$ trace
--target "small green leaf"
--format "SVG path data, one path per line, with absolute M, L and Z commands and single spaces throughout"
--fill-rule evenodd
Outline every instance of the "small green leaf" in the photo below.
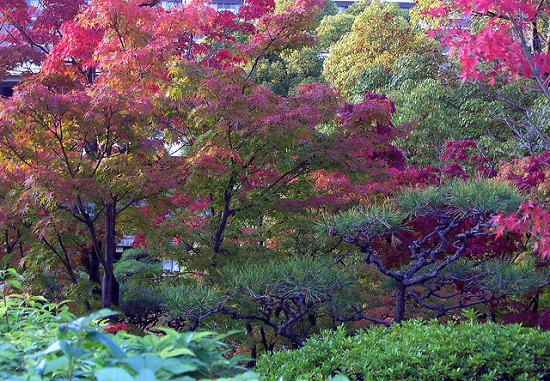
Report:
M 94 372 L 95 378 L 96 376 L 97 381 L 134 381 L 135 379 L 125 370 L 121 368 L 104 368 L 98 370 Z
M 175 359 L 169 359 L 164 361 L 164 367 L 165 369 L 171 371 L 169 372 L 175 375 L 182 375 L 186 373 L 190 373 L 195 371 L 198 369 L 197 366 L 179 361 Z M 172 362 L 168 361 L 170 360 L 175 360 Z
M 144 369 L 148 369 L 155 372 L 164 367 L 163 359 L 156 355 L 148 354 L 143 355 L 138 355 L 132 356 L 124 360 L 123 361 L 129 365 L 133 370 L 139 373 Z
M 160 356 L 163 358 L 176 357 L 182 355 L 184 355 L 195 356 L 194 352 L 187 348 L 181 347 L 183 348 L 175 348 L 175 349 L 171 346 L 166 348 L 160 352 Z
M 69 363 L 69 358 L 65 356 L 61 356 L 53 359 L 46 362 L 45 366 L 43 369 L 43 374 L 46 375 L 68 366 L 70 362 Z
M 128 357 L 124 351 L 107 335 L 97 331 L 92 331 L 87 333 L 87 338 L 94 339 L 99 342 L 103 344 L 108 348 L 115 358 L 120 359 Z
M 58 340 L 51 344 L 46 350 L 31 357 L 37 357 L 41 355 L 45 355 L 56 352 L 61 350 L 61 340 Z
M 157 379 L 154 372 L 152 370 L 148 369 L 142 369 L 134 379 L 136 381 L 156 381 Z
M 9 280 L 8 281 L 8 282 L 13 288 L 18 289 L 18 290 L 22 288 L 22 285 L 20 281 L 13 279 Z

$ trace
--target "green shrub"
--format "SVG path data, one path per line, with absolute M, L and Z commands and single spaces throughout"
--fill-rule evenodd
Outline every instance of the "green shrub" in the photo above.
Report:
M 69 312 L 66 303 L 57 304 L 49 302 L 43 297 L 20 294 L 10 294 L 6 292 L 21 288 L 20 280 L 14 270 L 0 271 L 0 380 L 34 380 L 95 380 L 99 381 L 162 380 L 208 380 L 212 379 L 241 380 L 257 380 L 257 376 L 240 365 L 245 359 L 235 356 L 228 356 L 229 348 L 221 341 L 228 335 L 220 335 L 210 332 L 194 332 L 180 333 L 170 329 L 161 329 L 163 334 L 159 336 L 151 334 L 142 337 L 124 332 L 113 335 L 104 332 L 107 327 L 105 318 L 114 313 L 108 310 L 102 310 L 87 316 L 78 318 Z
M 494 324 L 469 325 L 465 323 L 442 325 L 436 322 L 410 321 L 387 328 L 373 328 L 349 337 L 342 328 L 309 339 L 304 347 L 298 350 L 265 355 L 259 359 L 256 371 L 269 380 L 325 380 L 336 374 L 342 374 L 353 380 L 438 380 L 550 380 L 550 333 L 514 325 L 502 326 Z
M 114 268 L 115 277 L 119 281 L 121 298 L 119 308 L 134 322 L 138 322 L 144 320 L 150 315 L 161 311 L 161 304 L 164 300 L 161 296 L 161 290 L 157 286 L 162 276 L 162 266 L 161 262 L 150 257 L 148 253 L 142 249 L 132 249 L 124 251 L 120 260 L 115 263 Z

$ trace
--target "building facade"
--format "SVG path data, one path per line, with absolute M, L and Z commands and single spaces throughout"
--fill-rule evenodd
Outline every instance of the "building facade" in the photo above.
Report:
M 243 3 L 244 0 L 211 0 L 210 4 L 214 9 L 219 10 L 230 10 L 236 12 Z M 385 0 L 385 1 L 397 3 L 401 9 L 409 9 L 415 4 L 414 0 Z M 343 11 L 352 4 L 359 0 L 334 0 L 339 10 L 339 11 Z M 161 3 L 162 6 L 167 9 L 173 6 L 180 5 L 187 0 L 162 0 Z

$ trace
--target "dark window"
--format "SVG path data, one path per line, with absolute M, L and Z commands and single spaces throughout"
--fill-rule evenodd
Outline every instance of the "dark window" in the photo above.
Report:
M 0 96 L 9 97 L 13 95 L 13 87 L 11 86 L 1 86 L 0 89 Z

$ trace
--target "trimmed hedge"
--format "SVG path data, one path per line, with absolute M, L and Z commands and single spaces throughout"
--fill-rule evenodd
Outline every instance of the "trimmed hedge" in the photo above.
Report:
M 446 380 L 550 380 L 550 333 L 517 325 L 503 326 L 489 323 L 472 325 L 467 323 L 442 325 L 436 322 L 410 321 L 387 328 L 372 328 L 349 337 L 343 328 L 308 339 L 304 347 L 298 350 L 265 355 L 259 359 L 256 370 L 266 380 L 325 380 L 337 374 L 342 374 L 353 380 L 435 380 L 439 381 Z

